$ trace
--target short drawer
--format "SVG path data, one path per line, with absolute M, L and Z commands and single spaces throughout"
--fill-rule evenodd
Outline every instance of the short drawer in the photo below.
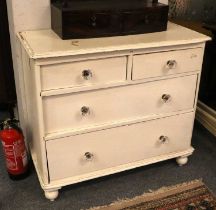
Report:
M 68 12 L 64 13 L 63 18 L 63 33 L 64 39 L 83 38 L 96 37 L 103 36 L 116 35 L 114 34 L 119 35 L 120 27 L 120 18 L 118 14 L 106 12 L 87 12 L 86 10 L 83 12 L 72 13 Z
M 92 85 L 119 82 L 126 80 L 126 73 L 127 57 L 114 57 L 112 58 L 100 59 L 83 61 L 59 64 L 47 65 L 41 67 L 41 76 L 42 90 L 46 90 L 71 87 L 77 86 Z
M 196 48 L 194 49 L 190 49 L 175 51 L 164 52 L 154 53 L 148 54 L 134 55 L 133 61 L 132 80 L 136 80 L 154 77 L 157 77 L 169 75 L 181 73 L 195 71 L 200 71 L 202 67 L 203 52 L 203 48 Z
M 167 154 L 174 152 L 178 152 L 186 150 L 190 148 L 191 137 L 194 117 L 194 112 L 182 115 L 178 115 L 171 117 L 140 123 L 94 132 L 50 141 L 46 142 L 47 154 L 49 168 L 50 180 L 52 181 L 88 173 L 113 167 L 142 160 L 149 158 Z
M 183 77 L 176 78 L 141 84 L 124 86 L 123 87 L 111 88 L 103 90 L 91 91 L 79 93 L 53 96 L 43 98 L 43 102 L 45 126 L 45 134 L 66 130 L 93 127 L 97 125 L 110 124 L 114 122 L 125 121 L 146 116 L 161 114 L 183 110 L 193 109 L 195 94 L 196 89 L 197 75 L 192 75 Z
M 146 33 L 153 32 L 157 31 L 157 32 L 166 30 L 167 29 L 168 7 L 167 5 L 158 5 L 160 6 L 155 6 L 153 10 L 152 7 L 145 7 L 144 9 L 140 10 L 133 11 L 133 10 L 125 12 L 122 13 L 122 23 L 123 33 L 126 34 L 131 34 Z

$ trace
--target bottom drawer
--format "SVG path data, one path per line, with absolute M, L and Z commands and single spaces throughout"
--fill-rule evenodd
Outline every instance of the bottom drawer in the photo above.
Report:
M 193 127 L 194 113 L 186 113 L 188 114 L 179 115 L 130 125 L 85 134 L 48 141 L 46 144 L 50 178 L 51 181 L 74 176 L 84 174 L 95 171 L 113 167 L 157 156 L 166 154 L 177 151 L 181 151 L 189 149 L 191 141 L 192 129 Z

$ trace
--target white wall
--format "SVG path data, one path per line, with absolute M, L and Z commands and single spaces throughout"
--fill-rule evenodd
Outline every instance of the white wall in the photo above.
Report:
M 18 72 L 22 72 L 21 63 L 21 58 L 20 54 L 19 47 L 16 40 L 16 33 L 21 31 L 28 30 L 41 29 L 50 28 L 50 0 L 7 0 L 7 4 L 9 23 L 11 43 L 13 60 L 14 69 L 14 73 L 16 86 L 17 98 L 18 106 L 19 118 L 21 125 L 25 133 L 25 123 L 24 125 L 26 115 L 25 114 L 26 107 L 25 104 L 25 96 L 23 91 L 23 79 Z

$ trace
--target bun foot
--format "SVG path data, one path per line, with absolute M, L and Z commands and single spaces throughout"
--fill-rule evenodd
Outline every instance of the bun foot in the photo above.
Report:
M 59 193 L 58 189 L 56 190 L 44 190 L 45 196 L 45 197 L 51 201 L 53 201 L 58 197 Z
M 183 165 L 187 164 L 188 160 L 188 157 L 179 157 L 175 159 L 177 160 L 176 161 L 179 166 L 183 166 Z

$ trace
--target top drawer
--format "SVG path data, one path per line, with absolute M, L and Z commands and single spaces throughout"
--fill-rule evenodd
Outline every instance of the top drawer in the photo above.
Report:
M 63 37 L 64 39 L 81 38 L 85 38 L 103 36 L 108 36 L 109 34 L 113 35 L 116 34 L 117 36 L 119 29 L 120 31 L 119 17 L 117 14 L 108 12 L 93 12 L 81 11 L 76 13 L 72 12 L 65 12 L 63 15 Z
M 107 58 L 103 59 L 91 60 L 76 62 L 48 65 L 41 67 L 41 77 L 42 91 L 47 90 L 78 86 L 91 85 L 110 83 L 124 81 L 126 78 L 126 72 L 127 56 L 123 57 Z
M 203 52 L 203 48 L 196 48 L 194 49 L 190 49 L 175 51 L 164 52 L 154 53 L 149 54 L 135 55 L 133 61 L 133 65 L 132 80 L 137 80 L 147 78 L 163 76 L 193 71 L 197 71 L 201 70 L 202 64 Z

